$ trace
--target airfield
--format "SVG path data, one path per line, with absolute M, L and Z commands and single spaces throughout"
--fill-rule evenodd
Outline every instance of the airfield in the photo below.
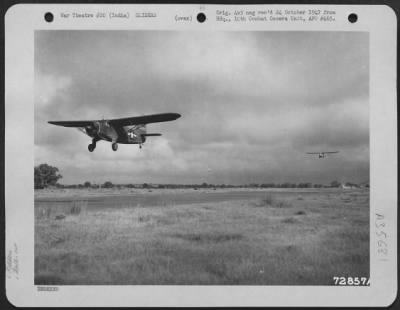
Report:
M 134 189 L 48 189 L 35 191 L 35 285 L 284 285 L 334 285 L 333 277 L 369 277 L 369 190 L 328 188 L 316 189 L 248 189 L 242 188 L 228 189 Z

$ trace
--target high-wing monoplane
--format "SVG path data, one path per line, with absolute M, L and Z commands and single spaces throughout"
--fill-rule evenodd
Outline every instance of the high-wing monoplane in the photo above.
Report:
M 156 114 L 124 118 L 104 120 L 66 121 L 49 121 L 48 123 L 59 126 L 70 127 L 75 127 L 92 138 L 92 143 L 88 145 L 88 151 L 93 152 L 96 147 L 96 141 L 104 140 L 112 143 L 112 150 L 115 151 L 118 149 L 118 143 L 123 144 L 139 144 L 140 149 L 148 136 L 161 136 L 161 133 L 147 133 L 146 129 L 146 125 L 152 123 L 171 121 L 178 119 L 181 115 L 177 113 L 164 113 L 162 114 Z
M 339 151 L 329 151 L 325 152 L 308 152 L 305 154 L 314 154 L 318 155 L 318 158 L 321 159 L 327 157 L 327 154 L 330 154 L 339 153 Z

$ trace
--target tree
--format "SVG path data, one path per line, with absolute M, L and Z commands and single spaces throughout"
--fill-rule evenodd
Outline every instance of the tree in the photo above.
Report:
M 103 185 L 102 187 L 105 188 L 113 188 L 113 186 L 114 186 L 112 182 L 108 181 L 106 181 Z
M 40 188 L 40 189 L 48 187 L 50 185 L 56 185 L 58 180 L 63 177 L 60 173 L 59 175 L 59 169 L 56 167 L 51 166 L 47 164 L 40 164 L 39 166 L 35 166 L 34 169 L 34 184 L 35 188 Z
M 302 182 L 304 183 L 300 183 L 296 186 L 299 188 L 310 188 L 312 187 L 312 183 L 306 182 Z
M 340 184 L 339 182 L 335 180 L 336 181 L 332 181 L 330 185 L 332 186 L 330 187 L 334 187 L 337 188 L 341 186 L 341 182 Z
M 345 186 L 349 187 L 353 187 L 357 188 L 361 187 L 359 185 L 351 182 L 347 182 L 346 181 Z
M 84 183 L 84 187 L 88 188 L 91 187 L 91 183 L 88 181 L 87 181 Z

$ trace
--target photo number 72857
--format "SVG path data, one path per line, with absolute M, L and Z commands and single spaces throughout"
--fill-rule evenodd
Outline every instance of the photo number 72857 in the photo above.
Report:
M 369 286 L 370 284 L 370 279 L 366 277 L 341 277 L 335 276 L 333 277 L 334 285 L 345 286 Z

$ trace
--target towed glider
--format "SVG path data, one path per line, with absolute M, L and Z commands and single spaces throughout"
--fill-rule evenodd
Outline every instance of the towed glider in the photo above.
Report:
M 142 148 L 142 144 L 146 141 L 146 137 L 153 136 L 161 136 L 161 133 L 147 133 L 146 129 L 146 125 L 152 123 L 171 121 L 178 119 L 181 115 L 177 113 L 164 113 L 162 114 L 157 114 L 140 116 L 116 119 L 104 120 L 70 121 L 49 121 L 48 123 L 59 126 L 79 128 L 78 129 L 92 138 L 92 143 L 88 145 L 88 151 L 93 152 L 96 147 L 96 142 L 100 140 L 104 140 L 112 143 L 112 150 L 117 151 L 118 147 L 118 143 L 123 144 L 139 144 L 139 147 Z
M 327 154 L 330 154 L 339 153 L 339 151 L 329 151 L 327 152 L 308 152 L 305 154 L 317 154 L 319 159 L 321 159 L 327 157 Z

